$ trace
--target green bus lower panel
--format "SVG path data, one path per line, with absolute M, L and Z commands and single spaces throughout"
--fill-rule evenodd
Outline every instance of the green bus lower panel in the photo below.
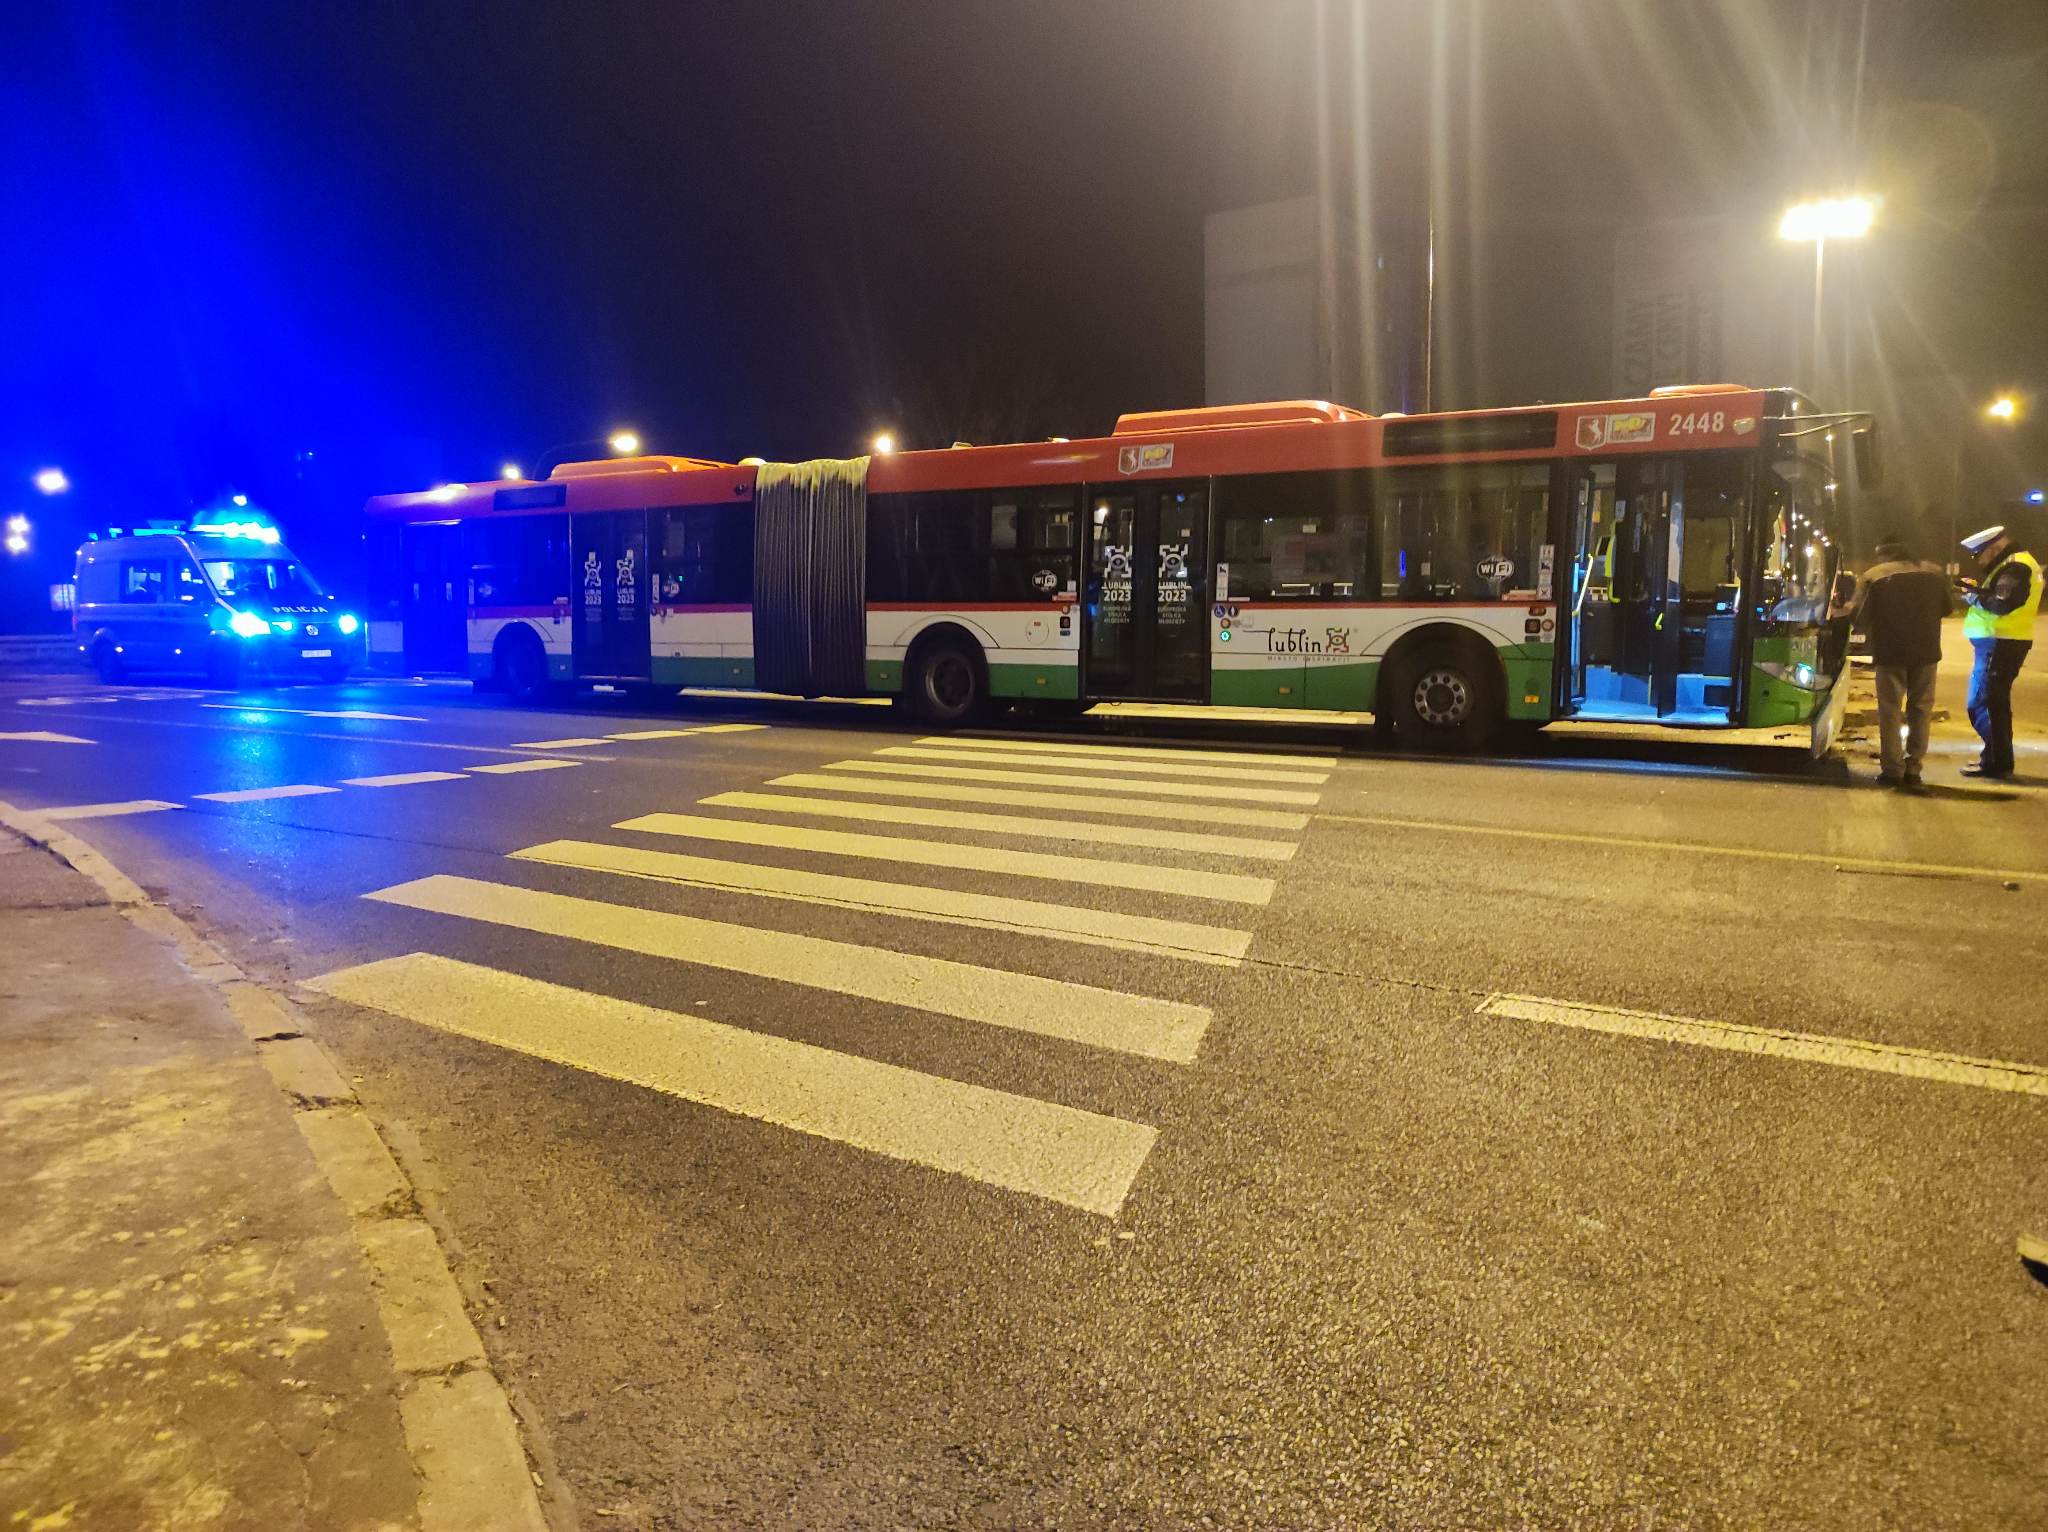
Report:
M 865 662 L 865 673 L 867 689 L 871 692 L 886 693 L 896 693 L 902 689 L 902 661 L 879 661 L 870 659 Z
M 725 688 L 752 688 L 754 681 L 754 663 L 751 656 L 656 656 L 651 658 L 650 679 L 656 684 L 690 687 Z
M 1522 644 L 1503 648 L 1500 652 L 1506 679 L 1506 714 L 1511 719 L 1548 719 L 1552 712 L 1554 646 L 1546 644 Z
M 1254 669 L 1212 669 L 1211 702 L 1218 706 L 1303 708 L 1307 705 L 1306 664 L 1281 664 Z
M 1341 711 L 1373 711 L 1379 664 L 1376 660 L 1338 664 L 1309 664 L 1306 668 L 1306 706 L 1311 709 Z
M 1810 721 L 1823 695 L 1796 686 L 1752 664 L 1750 678 L 1748 726 L 1761 728 L 1805 723 Z
M 1040 698 L 1056 700 L 1073 700 L 1079 697 L 1078 668 L 1071 664 L 992 663 L 988 667 L 991 696 L 1008 698 Z

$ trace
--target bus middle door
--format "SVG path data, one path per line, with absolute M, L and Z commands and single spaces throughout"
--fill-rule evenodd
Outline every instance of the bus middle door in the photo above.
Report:
M 640 511 L 583 513 L 572 517 L 572 555 L 574 562 L 573 633 L 574 669 L 578 678 L 644 680 L 650 675 L 649 584 L 646 512 Z

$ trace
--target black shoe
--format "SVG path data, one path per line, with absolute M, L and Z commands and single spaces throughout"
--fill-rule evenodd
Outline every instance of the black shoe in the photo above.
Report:
M 1905 790 L 1912 791 L 1919 791 L 1925 789 L 1921 774 L 1915 772 L 1906 774 L 1902 779 L 1902 785 Z
M 1890 787 L 1901 786 L 1902 780 L 1900 776 L 1881 771 L 1877 779 L 1880 785 Z
M 1978 762 L 1962 766 L 1961 772 L 1964 776 L 1992 780 L 2008 780 L 2013 774 L 2013 770 L 1995 770 Z

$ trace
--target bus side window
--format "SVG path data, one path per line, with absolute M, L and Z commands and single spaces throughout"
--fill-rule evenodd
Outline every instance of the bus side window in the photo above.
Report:
M 1216 559 L 1229 565 L 1229 588 L 1232 599 L 1286 601 L 1348 601 L 1373 599 L 1370 552 L 1370 479 L 1362 470 L 1230 476 L 1217 481 L 1220 541 Z
M 753 594 L 753 519 L 750 505 L 705 505 L 673 508 L 665 512 L 656 571 L 658 600 L 679 605 L 751 605 Z
M 1480 603 L 1502 599 L 1509 591 L 1533 589 L 1541 546 L 1548 539 L 1550 463 L 1445 464 L 1390 470 L 1379 483 L 1379 546 L 1381 591 L 1392 600 Z
M 1072 489 L 996 490 L 987 496 L 988 540 L 988 599 L 1006 601 L 1053 600 L 1073 582 L 1073 533 L 1077 495 Z
M 132 560 L 121 562 L 121 601 L 130 604 L 147 604 L 159 602 L 163 599 L 166 575 L 166 563 L 161 560 Z

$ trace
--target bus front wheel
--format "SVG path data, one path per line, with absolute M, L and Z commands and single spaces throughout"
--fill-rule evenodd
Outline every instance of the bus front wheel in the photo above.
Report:
M 987 713 L 989 700 L 984 670 L 979 657 L 968 645 L 957 640 L 938 640 L 920 650 L 911 668 L 907 691 L 913 713 L 927 725 L 945 727 L 974 723 Z
M 1464 645 L 1432 644 L 1405 658 L 1389 679 L 1396 734 L 1406 743 L 1427 748 L 1469 751 L 1485 748 L 1497 736 L 1502 722 L 1502 705 L 1495 661 Z

